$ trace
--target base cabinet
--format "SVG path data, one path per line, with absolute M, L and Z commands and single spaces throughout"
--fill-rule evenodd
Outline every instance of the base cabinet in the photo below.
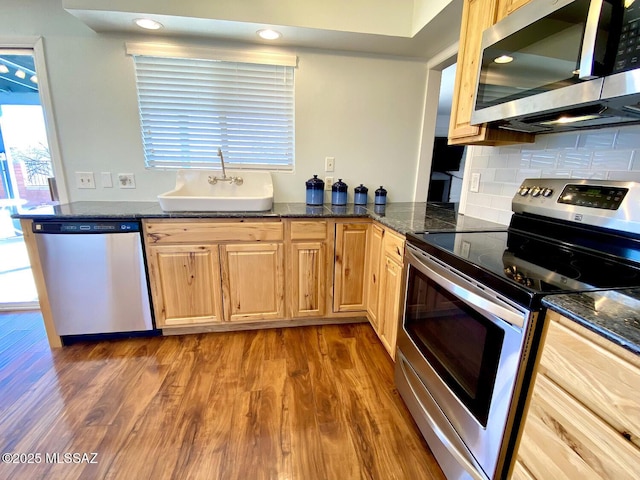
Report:
M 221 322 L 223 318 L 220 284 L 218 247 L 206 245 L 191 245 L 189 246 L 155 246 L 148 249 L 148 265 L 150 274 L 152 295 L 154 300 L 156 324 L 160 327 L 167 326 L 192 325 L 203 323 Z
M 392 358 L 395 359 L 397 330 L 401 320 L 401 307 L 403 300 L 402 290 L 403 278 L 404 238 L 375 223 L 370 226 L 367 256 L 367 275 L 366 280 L 367 302 L 367 315 L 379 338 Z
M 218 324 L 224 322 L 251 322 L 285 318 L 284 257 L 284 236 L 281 222 L 253 222 L 192 220 L 176 221 L 149 221 L 144 224 L 149 274 L 156 324 L 160 328 Z
M 257 244 L 229 244 L 220 246 L 221 260 L 222 294 L 226 320 L 231 322 L 257 320 L 281 319 L 285 317 L 284 302 L 284 260 L 282 243 L 259 243 Z
M 289 280 L 290 315 L 294 318 L 308 318 L 325 316 L 327 312 L 327 294 L 332 282 L 330 277 L 333 264 L 329 262 L 328 251 L 330 242 L 329 233 L 329 222 L 325 220 L 291 220 L 289 226 L 288 241 L 289 255 Z
M 554 312 L 550 312 L 550 319 L 524 425 L 512 478 L 517 479 L 637 479 L 640 472 L 640 401 L 637 394 L 640 389 L 640 358 Z
M 333 312 L 366 312 L 365 279 L 366 266 L 367 234 L 370 222 L 362 223 L 336 223 L 335 232 L 335 263 L 334 286 L 334 299 Z

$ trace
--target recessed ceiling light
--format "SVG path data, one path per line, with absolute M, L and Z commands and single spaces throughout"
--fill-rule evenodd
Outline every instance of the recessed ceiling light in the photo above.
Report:
M 258 36 L 263 39 L 268 40 L 276 40 L 282 37 L 282 35 L 280 32 L 270 29 L 264 29 L 257 31 Z
M 24 79 L 26 77 L 26 73 L 25 72 L 21 70 L 17 70 L 15 73 L 15 76 L 21 79 Z
M 38 80 L 37 75 L 33 75 L 30 77 L 30 81 L 37 84 L 38 82 Z
M 504 64 L 512 62 L 515 59 L 512 57 L 507 55 L 503 55 L 494 59 L 494 62 L 500 64 Z
M 0 64 L 0 73 L 8 73 L 9 71 L 8 67 L 6 65 L 2 64 Z
M 135 20 L 134 19 L 135 24 L 142 28 L 150 30 L 157 30 L 162 28 L 163 26 L 162 24 L 154 20 L 146 18 L 140 18 Z

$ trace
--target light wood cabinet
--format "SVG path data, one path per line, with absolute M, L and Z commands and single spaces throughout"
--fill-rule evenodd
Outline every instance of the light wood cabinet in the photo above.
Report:
M 512 478 L 517 479 L 636 479 L 640 473 L 640 401 L 637 396 L 640 389 L 640 358 L 554 312 L 549 312 L 549 322 L 519 447 Z
M 242 321 L 279 319 L 284 318 L 284 260 L 282 243 L 258 243 L 256 244 L 226 244 L 220 246 L 223 302 L 226 319 L 231 322 Z
M 391 357 L 395 359 L 395 350 L 398 325 L 400 321 L 401 306 L 403 302 L 402 289 L 403 283 L 404 237 L 398 235 L 374 222 L 369 228 L 369 239 L 367 247 L 367 274 L 366 279 L 367 301 L 367 315 L 379 338 Z
M 284 258 L 284 242 L 283 226 L 281 222 L 261 222 L 198 220 L 156 220 L 144 222 L 144 227 L 150 282 L 157 327 L 183 327 L 224 322 L 249 322 L 261 320 L 281 319 L 285 317 Z
M 478 76 L 479 64 L 481 60 L 481 44 L 483 31 L 497 22 L 499 12 L 503 14 L 516 8 L 527 2 L 527 0 L 502 0 L 503 5 L 499 5 L 500 0 L 465 0 L 463 6 L 460 38 L 449 132 L 449 144 L 486 145 L 505 145 L 517 143 L 534 142 L 534 135 L 480 126 L 472 126 L 470 122 Z
M 333 312 L 366 312 L 365 278 L 367 242 L 367 232 L 370 222 L 354 223 L 346 223 L 338 222 L 335 228 L 334 300 L 333 307 Z
M 148 247 L 148 266 L 157 327 L 187 325 L 192 325 L 202 323 L 221 322 L 223 318 L 222 311 L 222 301 L 220 289 L 219 260 L 218 250 L 215 246 L 205 245 L 181 246 L 162 246 Z
M 387 255 L 385 255 L 380 287 L 380 316 L 379 337 L 392 359 L 395 359 L 397 331 L 400 321 L 400 309 L 402 298 L 402 277 L 403 267 Z
M 376 224 L 371 224 L 368 235 L 367 256 L 366 292 L 367 302 L 367 312 L 369 321 L 377 332 L 379 329 L 379 307 L 380 277 L 382 262 L 384 229 L 380 226 Z
M 295 318 L 300 317 L 323 317 L 326 313 L 327 293 L 331 282 L 329 277 L 332 270 L 328 260 L 328 222 L 324 220 L 311 221 L 303 220 L 291 220 L 290 225 L 289 259 L 290 265 L 289 283 L 291 316 Z

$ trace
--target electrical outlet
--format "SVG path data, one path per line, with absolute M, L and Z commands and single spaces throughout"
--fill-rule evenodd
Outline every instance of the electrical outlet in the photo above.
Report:
M 470 186 L 469 188 L 471 192 L 477 193 L 479 192 L 480 178 L 480 173 L 472 173 L 471 178 Z
M 133 173 L 119 173 L 118 175 L 118 179 L 119 187 L 124 189 L 125 188 L 129 188 L 131 189 L 136 188 L 135 183 L 135 177 Z
M 77 188 L 82 189 L 96 189 L 94 174 L 93 172 L 75 172 L 76 178 L 76 182 Z
M 328 172 L 332 172 L 334 171 L 335 163 L 335 157 L 325 157 L 325 171 Z
M 325 180 L 325 190 L 326 190 L 330 191 L 334 182 L 334 177 L 325 177 L 324 182 Z
M 102 188 L 112 188 L 113 186 L 111 172 L 101 172 L 101 184 Z

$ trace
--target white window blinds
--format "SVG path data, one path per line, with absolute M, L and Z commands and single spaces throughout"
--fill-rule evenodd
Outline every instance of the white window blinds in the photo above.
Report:
M 180 58 L 137 54 L 128 49 L 134 58 L 137 82 L 141 127 L 147 166 L 165 168 L 217 168 L 221 163 L 216 151 L 221 148 L 228 168 L 239 169 L 293 170 L 294 162 L 294 66 L 212 60 L 208 58 Z

